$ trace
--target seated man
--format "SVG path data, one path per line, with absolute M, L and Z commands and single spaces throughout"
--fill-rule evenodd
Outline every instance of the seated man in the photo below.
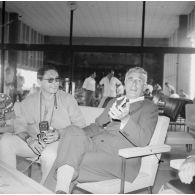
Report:
M 125 82 L 126 95 L 122 97 L 112 99 L 108 104 L 104 111 L 96 120 L 95 124 L 92 124 L 82 129 L 75 126 L 70 126 L 66 128 L 66 132 L 59 145 L 58 150 L 58 155 L 54 164 L 45 182 L 45 186 L 58 193 L 62 192 L 70 193 L 72 184 L 76 181 L 80 182 L 93 181 L 99 181 L 121 177 L 121 159 L 118 155 L 118 150 L 122 148 L 141 146 L 145 146 L 149 143 L 154 131 L 157 122 L 158 114 L 158 108 L 151 100 L 144 99 L 143 92 L 147 79 L 147 72 L 143 69 L 139 67 L 136 67 L 131 69 L 126 73 Z M 132 182 L 138 174 L 141 162 L 139 158 L 132 158 L 127 161 L 126 180 Z M 57 184 L 54 186 L 56 182 L 54 179 L 54 173 L 57 173 Z
M 81 112 L 75 99 L 71 95 L 59 90 L 59 76 L 58 72 L 56 68 L 51 66 L 43 66 L 43 68 L 39 69 L 37 74 L 38 82 L 40 86 L 40 90 L 28 96 L 20 103 L 16 102 L 15 108 L 16 118 L 14 122 L 14 134 L 9 134 L 7 133 L 3 135 L 0 141 L 0 159 L 12 167 L 16 168 L 16 156 L 27 157 L 35 157 L 40 158 L 42 166 L 42 182 L 47 175 L 57 155 L 57 151 L 58 141 L 64 132 L 66 127 L 72 124 L 81 127 L 85 126 L 85 122 Z M 40 127 L 42 128 L 48 127 L 48 131 L 43 139 L 38 139 L 37 135 L 41 135 L 40 132 Z
M 181 166 L 179 170 L 179 173 L 178 174 L 181 181 L 182 182 L 186 184 L 190 184 L 193 180 L 193 178 L 195 175 L 195 156 L 191 156 L 187 157 Z

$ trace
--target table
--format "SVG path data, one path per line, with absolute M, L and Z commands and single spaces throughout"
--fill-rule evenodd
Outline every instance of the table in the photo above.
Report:
M 54 192 L 52 192 L 43 186 L 33 180 L 22 173 L 11 167 L 5 163 L 0 160 L 0 194 L 50 194 Z

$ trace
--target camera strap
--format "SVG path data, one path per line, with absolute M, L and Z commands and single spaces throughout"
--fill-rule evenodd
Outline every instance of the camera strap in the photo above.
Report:
M 49 121 L 48 122 L 50 127 L 51 125 L 51 124 L 53 117 L 55 104 L 56 99 L 55 101 L 56 98 L 54 93 L 54 103 L 53 104 L 51 116 Z M 42 91 L 40 94 L 40 123 L 42 120 L 42 108 L 43 104 L 42 103 L 42 97 L 43 99 L 42 95 Z M 44 112 L 45 112 L 45 111 L 44 110 Z M 44 120 L 44 119 L 43 118 L 43 120 Z

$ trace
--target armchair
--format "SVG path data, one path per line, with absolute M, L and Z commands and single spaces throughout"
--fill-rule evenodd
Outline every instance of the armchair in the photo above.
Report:
M 159 116 L 157 124 L 153 135 L 149 145 L 145 147 L 140 147 L 120 149 L 118 153 L 122 160 L 121 175 L 121 179 L 113 179 L 102 181 L 96 182 L 78 183 L 76 187 L 82 189 L 91 193 L 102 194 L 124 193 L 131 192 L 144 188 L 148 188 L 149 192 L 153 192 L 150 190 L 154 183 L 161 155 L 162 152 L 166 152 L 170 151 L 170 146 L 164 144 L 165 139 L 170 119 L 164 116 Z M 125 181 L 125 163 L 128 158 L 138 157 L 136 156 L 142 156 L 142 161 L 140 170 L 138 175 L 132 183 Z

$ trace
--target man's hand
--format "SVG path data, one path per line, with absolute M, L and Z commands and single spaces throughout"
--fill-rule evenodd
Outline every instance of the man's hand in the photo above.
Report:
M 28 137 L 27 143 L 28 145 L 31 149 L 36 155 L 41 155 L 41 153 L 45 147 L 45 144 L 43 142 L 39 141 L 36 139 L 34 139 L 30 137 L 29 139 Z
M 121 102 L 120 105 L 117 105 L 117 101 L 113 103 L 112 108 L 111 106 L 109 113 L 108 111 L 109 116 L 113 119 L 121 120 L 126 117 L 129 113 L 129 109 L 130 103 L 126 101 L 128 100 L 126 98 L 122 97 L 120 98 L 124 98 Z
M 47 144 L 48 144 L 52 143 L 56 141 L 60 138 L 60 134 L 59 130 L 55 129 L 50 129 L 52 130 L 49 130 L 45 137 L 44 136 L 43 141 Z
M 181 181 L 182 182 L 188 184 L 190 184 L 192 182 L 193 178 L 193 177 L 195 174 L 195 157 L 193 156 L 188 158 L 187 158 L 181 166 L 178 174 Z

